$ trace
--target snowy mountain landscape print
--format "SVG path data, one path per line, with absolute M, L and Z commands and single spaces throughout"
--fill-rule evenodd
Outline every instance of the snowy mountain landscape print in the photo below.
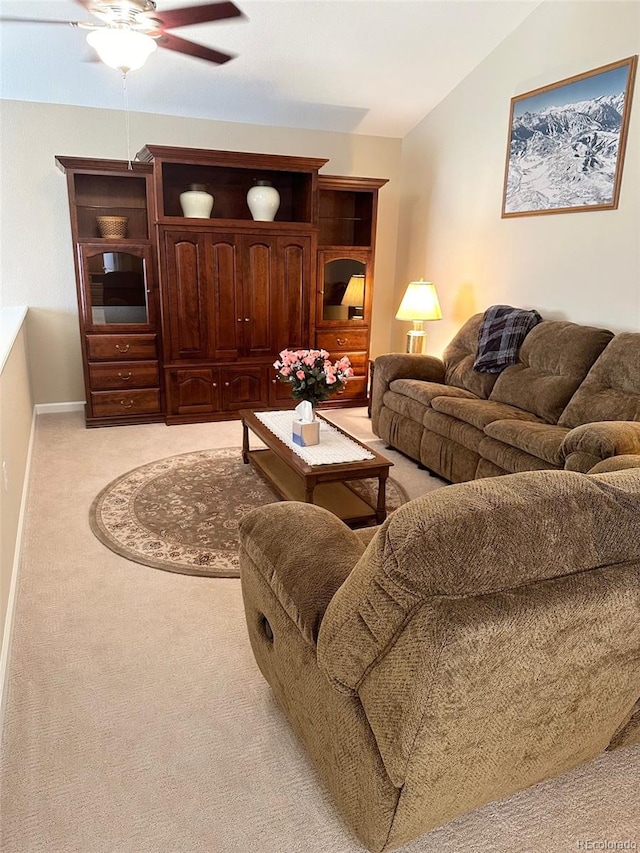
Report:
M 633 81 L 637 56 L 622 61 L 512 99 L 509 148 L 505 181 L 503 216 L 612 208 L 617 206 Z

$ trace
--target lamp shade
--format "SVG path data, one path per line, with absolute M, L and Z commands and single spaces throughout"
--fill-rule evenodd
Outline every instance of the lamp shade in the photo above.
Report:
M 433 283 L 424 281 L 412 281 L 408 285 L 395 318 L 401 320 L 436 320 L 443 319 L 435 286 Z
M 146 34 L 128 29 L 111 27 L 93 31 L 87 37 L 87 41 L 96 51 L 103 62 L 110 67 L 121 71 L 124 75 L 129 71 L 138 69 L 143 66 L 150 55 L 157 47 L 155 40 Z
M 352 307 L 361 307 L 364 303 L 364 296 L 365 278 L 364 274 L 353 274 L 350 278 L 344 295 L 340 304 Z

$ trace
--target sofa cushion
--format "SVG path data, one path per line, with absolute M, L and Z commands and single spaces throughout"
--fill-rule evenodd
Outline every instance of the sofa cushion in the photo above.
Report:
M 390 389 L 397 394 L 404 395 L 426 406 L 430 406 L 432 399 L 438 396 L 449 396 L 473 399 L 478 399 L 477 395 L 460 387 L 451 386 L 435 382 L 431 382 L 413 379 L 398 379 L 390 382 Z
M 384 407 L 394 412 L 421 424 L 427 407 L 423 404 L 402 394 L 395 393 L 394 391 L 387 391 L 383 397 Z
M 485 400 L 479 400 L 461 399 L 449 397 L 437 397 L 432 400 L 432 408 L 438 411 L 468 423 L 480 430 L 484 430 L 487 424 L 497 420 L 512 419 L 531 421 L 540 421 L 533 414 L 511 406 Z
M 562 469 L 561 465 L 555 465 L 534 455 L 486 435 L 485 435 L 480 445 L 479 452 L 480 456 L 509 473 L 523 473 L 529 471 L 536 471 L 552 469 Z
M 480 398 L 487 399 L 496 381 L 496 375 L 474 371 L 473 366 L 477 352 L 479 329 L 484 314 L 478 313 L 470 318 L 461 328 L 446 348 L 443 355 L 443 360 L 445 368 L 445 383 L 449 385 L 465 389 Z
M 428 409 L 425 413 L 423 422 L 426 429 L 440 436 L 451 440 L 473 451 L 477 451 L 484 436 L 483 431 L 463 421 L 432 409 Z
M 560 425 L 572 428 L 586 423 L 610 420 L 640 421 L 640 333 L 621 333 L 614 337 L 592 367 L 584 381 L 563 412 L 559 421 Z
M 542 321 L 541 315 L 535 310 L 528 311 L 504 305 L 493 305 L 485 313 L 480 328 L 477 356 L 473 366 L 475 371 L 491 373 L 500 373 L 508 366 L 518 362 L 519 350 L 526 336 L 536 324 Z
M 543 321 L 532 329 L 525 339 L 520 351 L 518 364 L 508 367 L 500 374 L 490 395 L 491 400 L 518 407 L 536 415 L 544 421 L 555 424 L 569 401 L 584 379 L 593 364 L 612 338 L 614 333 L 604 329 L 557 321 Z
M 595 465 L 588 473 L 593 474 L 606 473 L 613 471 L 630 469 L 628 468 L 640 469 L 640 454 L 627 454 L 603 460 Z
M 564 459 L 560 450 L 564 437 L 568 434 L 568 429 L 553 425 L 511 420 L 493 421 L 485 427 L 485 434 L 510 446 L 516 448 L 556 466 L 562 466 Z

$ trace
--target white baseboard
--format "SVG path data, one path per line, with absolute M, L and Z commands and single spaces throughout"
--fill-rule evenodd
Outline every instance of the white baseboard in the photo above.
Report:
M 8 669 L 12 640 L 19 571 L 22 549 L 22 542 L 30 476 L 30 471 L 37 413 L 34 406 L 24 475 L 20 507 L 17 528 L 11 579 L 0 656 L 0 734 L 3 730 L 7 687 Z
M 34 408 L 36 415 L 44 414 L 69 412 L 78 411 L 84 411 L 85 405 L 85 401 L 79 401 L 75 402 L 64 402 L 58 403 L 36 404 Z

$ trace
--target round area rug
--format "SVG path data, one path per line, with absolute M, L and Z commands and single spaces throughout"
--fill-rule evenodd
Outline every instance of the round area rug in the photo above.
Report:
M 239 577 L 239 569 L 237 529 L 244 515 L 253 508 L 277 501 L 278 497 L 250 466 L 242 463 L 240 449 L 206 450 L 177 455 L 142 466 L 121 476 L 105 487 L 95 499 L 89 512 L 91 529 L 100 541 L 116 553 L 132 561 L 163 570 L 186 574 L 213 577 Z M 407 501 L 407 496 L 397 482 L 389 479 L 387 483 L 387 507 L 388 513 Z M 351 485 L 371 502 L 377 494 L 377 480 L 361 480 Z

